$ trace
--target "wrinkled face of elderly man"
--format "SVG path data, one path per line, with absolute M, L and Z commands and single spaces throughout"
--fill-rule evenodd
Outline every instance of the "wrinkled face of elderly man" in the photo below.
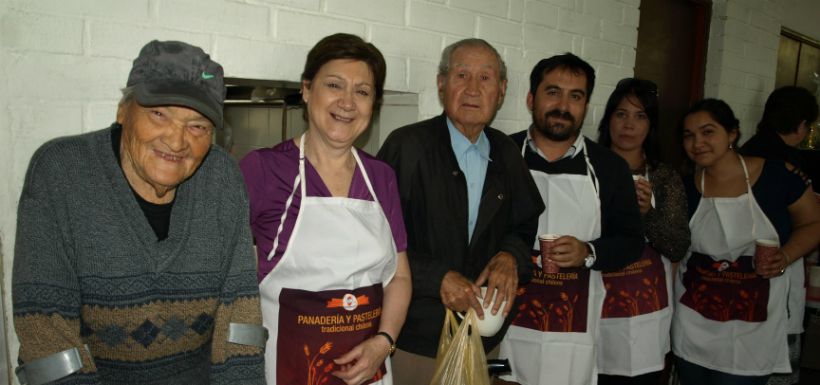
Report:
M 494 52 L 489 48 L 479 45 L 465 45 L 454 50 L 450 58 L 447 75 L 440 74 L 437 78 L 438 92 L 446 113 L 457 129 L 474 142 L 481 131 L 493 118 L 495 114 L 502 104 L 506 89 L 507 81 L 501 79 L 500 63 Z
M 117 121 L 122 125 L 121 154 L 121 165 L 128 182 L 142 198 L 154 203 L 168 203 L 172 201 L 176 187 L 193 174 L 202 162 L 209 150 L 214 126 L 210 120 L 195 110 L 186 107 L 170 106 L 143 107 L 134 100 L 118 106 Z

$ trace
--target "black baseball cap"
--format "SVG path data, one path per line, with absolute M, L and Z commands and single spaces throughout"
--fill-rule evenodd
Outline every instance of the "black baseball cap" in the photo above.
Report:
M 180 41 L 160 41 L 154 40 L 144 46 L 134 61 L 127 83 L 127 87 L 133 87 L 138 104 L 145 106 L 177 105 L 194 109 L 206 117 L 218 128 L 222 128 L 223 116 L 223 103 L 226 93 L 222 66 L 212 60 L 201 48 Z

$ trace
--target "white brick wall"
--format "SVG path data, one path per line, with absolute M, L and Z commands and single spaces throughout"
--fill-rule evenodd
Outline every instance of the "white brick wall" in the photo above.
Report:
M 558 14 L 559 8 L 556 6 L 541 2 L 533 1 L 527 1 L 525 7 L 524 20 L 526 24 L 534 24 L 549 28 L 555 28 L 558 23 Z
M 499 18 L 486 16 L 478 16 L 478 32 L 477 36 L 493 44 L 497 43 L 503 45 L 520 46 L 522 38 L 522 29 L 520 23 L 516 22 L 507 21 Z
M 409 10 L 409 26 L 423 30 L 440 32 L 457 35 L 464 36 L 472 34 L 475 28 L 476 18 L 472 12 L 449 8 L 445 6 L 420 2 L 411 2 Z
M 310 47 L 323 37 L 334 33 L 341 32 L 349 33 L 364 36 L 366 29 L 365 23 L 355 20 L 340 20 L 337 18 L 304 13 L 281 10 L 276 12 L 275 29 L 275 37 L 278 42 L 289 43 L 290 42 Z M 310 29 L 305 30 L 304 26 L 311 25 Z
M 334 16 L 338 14 L 387 24 L 403 26 L 405 23 L 405 0 L 332 0 L 326 2 L 326 11 L 328 15 Z
M 435 82 L 436 66 L 443 46 L 464 37 L 479 36 L 491 41 L 505 58 L 510 72 L 507 96 L 494 125 L 510 133 L 526 128 L 531 120 L 524 102 L 529 85 L 528 77 L 531 67 L 544 56 L 571 51 L 585 58 L 598 70 L 598 82 L 583 132 L 592 135 L 606 99 L 616 81 L 633 73 L 640 0 L 127 0 L 0 0 L 0 165 L 0 180 L 9 181 L 0 188 L 0 237 L 2 241 L 5 313 L 10 318 L 9 288 L 16 209 L 24 172 L 34 149 L 49 138 L 97 129 L 113 120 L 120 89 L 125 83 L 133 58 L 144 43 L 151 39 L 182 40 L 201 46 L 225 67 L 227 76 L 298 81 L 307 51 L 322 36 L 339 31 L 360 34 L 381 49 L 388 62 L 387 89 L 418 93 L 419 119 L 441 113 Z M 707 95 L 727 98 L 744 120 L 744 127 L 753 120 L 773 82 L 779 18 L 776 0 L 716 1 L 707 71 Z M 7 327 L 11 363 L 17 360 L 17 344 L 10 322 Z
M 741 133 L 741 141 L 745 141 L 752 136 L 760 119 L 767 96 L 774 88 L 779 40 L 781 7 L 779 3 L 771 0 L 752 0 L 742 1 L 716 0 L 713 5 L 709 45 L 708 49 L 704 90 L 705 96 L 723 99 L 730 105 L 740 121 Z
M 82 40 L 84 24 L 82 19 L 78 18 L 61 17 L 25 12 L 9 12 L 0 19 L 0 36 L 4 36 L 4 41 L 8 42 L 7 49 L 17 49 L 22 50 L 31 49 L 58 54 L 72 54 L 77 55 L 82 54 L 83 50 Z

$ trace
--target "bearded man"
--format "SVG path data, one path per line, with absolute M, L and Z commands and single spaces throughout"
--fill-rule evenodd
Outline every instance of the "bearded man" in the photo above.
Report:
M 635 189 L 627 163 L 616 154 L 580 134 L 596 77 L 593 68 L 577 56 L 568 53 L 540 60 L 531 73 L 527 105 L 532 114 L 533 121 L 529 129 L 512 135 L 512 140 L 518 144 L 547 209 L 539 216 L 537 234 L 551 234 L 560 236 L 550 243 L 545 262 L 559 267 L 541 270 L 540 241 L 534 243 L 531 281 L 519 292 L 519 312 L 502 341 L 500 352 L 501 358 L 510 358 L 512 374 L 502 379 L 528 385 L 553 383 L 570 384 L 591 384 L 597 378 L 595 344 L 605 291 L 600 272 L 619 270 L 640 256 L 643 245 L 640 216 Z

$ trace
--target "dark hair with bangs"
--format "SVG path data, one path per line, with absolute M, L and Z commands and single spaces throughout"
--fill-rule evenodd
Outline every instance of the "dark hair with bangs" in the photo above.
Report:
M 598 126 L 598 143 L 610 149 L 612 142 L 610 127 L 611 118 L 619 104 L 628 96 L 633 95 L 640 103 L 647 116 L 649 123 L 648 133 L 642 145 L 647 165 L 650 170 L 656 168 L 659 162 L 659 107 L 657 91 L 657 87 L 653 81 L 635 78 L 625 78 L 620 81 L 608 99 L 603 116 Z
M 697 112 L 706 112 L 730 134 L 734 130 L 737 134 L 736 139 L 731 143 L 734 148 L 737 148 L 741 133 L 739 127 L 739 121 L 734 114 L 730 106 L 723 100 L 711 98 L 707 98 L 699 101 L 692 105 L 688 111 L 682 116 L 679 126 L 679 130 L 682 136 L 684 129 L 684 122 L 686 117 Z
M 340 59 L 347 59 L 358 60 L 366 63 L 373 75 L 375 91 L 374 110 L 378 110 L 382 102 L 386 75 L 386 62 L 380 51 L 372 44 L 366 42 L 358 36 L 344 33 L 337 33 L 321 39 L 308 53 L 301 79 L 305 81 L 312 81 L 323 65 L 333 60 Z

